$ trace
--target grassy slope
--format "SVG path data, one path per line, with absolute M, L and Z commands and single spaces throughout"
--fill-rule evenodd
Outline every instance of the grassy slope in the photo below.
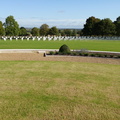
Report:
M 120 90 L 119 92 L 120 84 L 120 66 L 116 65 L 100 64 L 87 63 L 69 62 L 32 62 L 18 61 L 14 62 L 13 60 L 9 62 L 0 62 L 0 109 L 0 120 L 120 120 L 120 106 L 119 102 L 120 98 Z
M 85 40 L 81 41 L 80 40 L 64 41 L 25 41 L 27 40 L 22 41 L 18 40 L 20 41 L 14 41 L 16 40 L 10 41 L 9 40 L 5 41 L 1 40 L 0 43 L 0 49 L 59 49 L 61 45 L 66 44 L 71 48 L 69 49 L 84 49 L 93 50 L 108 51 L 115 51 L 120 52 L 120 41 L 112 41 L 96 40 L 87 40 L 89 41 Z

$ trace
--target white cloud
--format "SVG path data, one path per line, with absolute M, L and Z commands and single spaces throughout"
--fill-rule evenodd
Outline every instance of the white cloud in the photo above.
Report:
M 83 28 L 83 26 L 85 22 L 85 20 L 81 19 L 44 19 L 32 18 L 30 19 L 16 19 L 20 26 L 29 27 L 39 27 L 43 24 L 45 23 L 49 25 L 50 27 L 55 26 L 59 28 Z
M 29 18 L 17 18 L 15 19 L 18 23 L 20 26 L 21 27 L 39 27 L 43 24 L 47 24 L 50 26 L 48 27 L 56 26 L 58 28 L 83 28 L 83 24 L 84 25 L 86 20 L 82 19 L 47 19 L 43 18 L 45 19 L 40 18 L 33 17 Z M 5 18 L 1 18 L 0 16 L 0 21 L 5 22 Z
M 60 11 L 57 12 L 59 13 L 65 13 L 65 11 L 64 10 L 60 10 Z

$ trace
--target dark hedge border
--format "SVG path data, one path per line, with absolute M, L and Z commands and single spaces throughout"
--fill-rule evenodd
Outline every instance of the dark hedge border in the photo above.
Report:
M 96 57 L 109 58 L 120 58 L 120 54 L 116 54 L 112 53 L 113 54 L 109 53 L 100 53 L 86 52 L 81 52 L 73 51 L 65 53 L 64 51 L 64 53 L 56 51 L 51 51 L 46 55 L 61 55 L 74 56 L 84 56 L 88 57 L 86 56 L 91 57 Z

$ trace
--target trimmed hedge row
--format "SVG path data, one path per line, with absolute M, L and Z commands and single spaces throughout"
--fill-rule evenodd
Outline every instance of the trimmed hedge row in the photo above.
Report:
M 76 56 L 83 56 L 96 57 L 110 58 L 120 58 L 120 55 L 115 55 L 102 53 L 86 53 L 76 52 L 72 52 L 74 51 L 64 53 L 56 51 L 54 52 L 55 51 L 50 51 L 48 55 L 63 55 Z

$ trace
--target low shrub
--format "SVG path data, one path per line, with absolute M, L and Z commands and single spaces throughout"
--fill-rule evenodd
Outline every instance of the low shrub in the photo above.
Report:
M 66 54 L 70 54 L 70 50 L 68 46 L 64 44 L 65 45 L 63 45 L 59 48 L 59 52 L 65 55 Z
M 95 54 L 90 54 L 91 57 L 95 57 Z
M 55 53 L 52 51 L 49 52 L 50 55 L 54 55 Z
M 75 55 L 79 55 L 75 52 L 73 52 L 72 55 L 77 56 Z
M 81 56 L 83 56 L 83 54 L 81 53 L 78 54 Z
M 103 55 L 102 54 L 98 54 L 98 57 L 103 57 Z
M 85 56 L 86 56 L 90 55 L 87 53 L 82 54 Z
M 114 56 L 115 55 L 110 55 L 110 58 L 113 58 Z
M 105 57 L 107 57 L 106 53 L 104 56 Z
M 120 55 L 118 55 L 117 58 L 120 58 Z
M 56 50 L 55 55 L 59 55 L 59 52 L 57 51 Z

